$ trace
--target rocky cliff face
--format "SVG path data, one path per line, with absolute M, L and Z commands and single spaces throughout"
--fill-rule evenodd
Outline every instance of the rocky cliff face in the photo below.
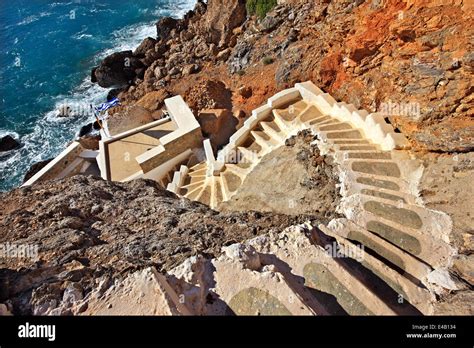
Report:
M 107 182 L 90 177 L 78 176 L 71 179 L 62 180 L 14 190 L 7 194 L 1 194 L 2 210 L 0 214 L 0 243 L 4 254 L 0 259 L 0 303 L 7 301 L 9 309 L 17 314 L 71 314 L 72 305 L 98 287 L 106 289 L 115 281 L 133 271 L 152 266 L 161 271 L 169 270 L 192 255 L 219 255 L 221 247 L 243 241 L 269 231 L 279 231 L 288 226 L 305 221 L 309 216 L 290 216 L 251 212 L 237 213 L 218 213 L 201 204 L 182 199 L 162 189 L 155 182 L 139 180 L 125 184 Z M 37 247 L 37 254 L 13 253 L 14 249 L 23 245 Z M 74 301 L 67 297 L 74 293 Z
M 473 88 L 472 3 L 454 0 L 437 1 L 433 0 L 417 1 L 376 0 L 356 1 L 343 0 L 325 1 L 319 0 L 281 1 L 264 19 L 246 18 L 244 1 L 225 1 L 213 0 L 206 4 L 199 2 L 194 11 L 187 14 L 183 20 L 162 19 L 158 24 L 158 39 L 147 39 L 134 54 L 145 67 L 132 60 L 135 76 L 120 97 L 127 103 L 135 103 L 148 94 L 158 90 L 185 95 L 188 90 L 204 80 L 221 80 L 232 92 L 232 105 L 226 107 L 242 115 L 242 111 L 247 113 L 260 104 L 277 90 L 301 81 L 310 79 L 340 100 L 374 112 L 383 111 L 394 125 L 409 136 L 416 148 L 439 152 L 470 151 L 473 146 L 474 113 Z M 107 58 L 95 72 L 95 78 L 103 85 L 111 85 L 108 75 L 100 75 L 109 66 Z M 114 76 L 117 83 L 129 78 L 130 68 Z M 150 107 L 161 102 L 159 98 L 152 101 Z M 241 94 L 243 88 L 251 93 Z

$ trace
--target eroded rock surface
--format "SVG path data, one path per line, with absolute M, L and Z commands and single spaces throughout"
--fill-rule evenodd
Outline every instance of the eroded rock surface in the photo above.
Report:
M 278 229 L 303 221 L 306 217 L 291 217 L 280 215 L 248 212 L 223 214 L 210 210 L 207 206 L 181 199 L 159 187 L 156 182 L 140 180 L 124 184 L 108 182 L 90 177 L 78 176 L 71 178 L 18 189 L 0 195 L 2 207 L 0 214 L 0 244 L 38 246 L 38 258 L 4 257 L 0 258 L 0 303 L 7 301 L 10 309 L 16 314 L 68 314 L 76 301 L 64 302 L 65 291 L 69 287 L 74 299 L 84 298 L 101 283 L 105 290 L 115 281 L 119 281 L 130 272 L 153 266 L 159 271 L 169 270 L 193 255 L 218 255 L 222 246 L 236 243 L 273 229 Z

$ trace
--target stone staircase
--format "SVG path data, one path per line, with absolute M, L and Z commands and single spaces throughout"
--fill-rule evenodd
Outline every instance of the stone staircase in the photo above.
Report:
M 333 157 L 338 165 L 342 200 L 338 210 L 346 217 L 334 220 L 327 225 L 314 226 L 256 239 L 235 247 L 232 252 L 224 250 L 224 256 L 211 262 L 212 274 L 206 278 L 203 270 L 198 272 L 202 277 L 193 284 L 182 279 L 194 278 L 179 273 L 173 286 L 184 294 L 211 277 L 214 282 L 209 291 L 220 299 L 216 305 L 202 305 L 203 298 L 195 300 L 201 304 L 199 310 L 190 305 L 189 311 L 196 314 L 223 314 L 230 309 L 237 314 L 381 314 L 385 315 L 408 314 L 432 314 L 436 293 L 453 289 L 453 282 L 447 271 L 455 251 L 449 244 L 448 236 L 452 226 L 450 218 L 444 213 L 427 209 L 418 198 L 416 186 L 422 170 L 420 165 L 408 152 L 409 145 L 403 135 L 395 132 L 382 115 L 371 114 L 344 103 L 339 103 L 310 83 L 303 83 L 270 99 L 268 104 L 256 110 L 215 159 L 213 154 L 206 152 L 206 160 L 191 166 L 181 166 L 168 189 L 180 195 L 216 208 L 220 202 L 229 200 L 244 183 L 246 177 L 266 154 L 283 145 L 288 138 L 304 129 L 310 129 L 317 137 L 317 144 L 322 153 Z M 353 257 L 361 252 L 363 257 Z

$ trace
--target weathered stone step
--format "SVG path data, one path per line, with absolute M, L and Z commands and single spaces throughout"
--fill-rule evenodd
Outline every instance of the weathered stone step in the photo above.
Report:
M 278 146 L 279 144 L 269 136 L 269 135 L 262 131 L 250 131 L 251 135 L 253 136 L 255 140 L 261 147 L 267 151 L 271 151 L 273 148 Z
M 433 295 L 420 283 L 416 284 L 392 268 L 379 259 L 373 256 L 368 251 L 364 250 L 361 258 L 357 261 L 364 267 L 368 269 L 400 295 L 400 305 L 407 301 L 419 310 L 422 314 L 432 314 L 432 303 L 435 299 Z M 342 237 L 323 225 L 318 227 L 327 235 L 336 239 L 337 243 L 340 247 L 341 253 L 349 257 L 361 251 L 360 247 L 347 239 Z M 399 306 L 394 306 L 395 309 Z M 398 301 L 394 301 L 396 304 Z
M 343 163 L 346 165 L 352 170 L 356 172 L 367 174 L 371 174 L 381 176 L 393 178 L 401 178 L 401 172 L 397 164 L 393 162 L 369 161 L 354 160 L 350 161 L 344 161 L 347 163 Z
M 211 201 L 212 192 L 212 188 L 211 185 L 206 185 L 203 189 L 198 195 L 195 199 L 195 200 L 207 205 L 210 205 Z
M 270 136 L 279 144 L 283 143 L 285 139 L 285 135 L 283 133 L 273 121 L 271 122 L 261 122 L 260 124 L 264 131 Z
M 247 243 L 252 246 L 260 253 L 263 263 L 270 262 L 279 266 L 280 272 L 289 277 L 294 276 L 302 277 L 305 281 L 304 286 L 311 291 L 315 300 L 330 314 L 373 315 L 392 315 L 397 314 L 374 293 L 343 267 L 329 254 L 320 246 L 312 244 L 303 230 L 292 227 L 284 231 L 284 236 L 272 234 L 268 237 L 257 237 Z M 289 266 L 289 270 L 283 270 Z
M 239 163 L 241 162 L 254 163 L 259 160 L 258 154 L 253 152 L 247 148 L 243 147 L 239 147 L 237 148 L 241 156 L 239 156 Z
M 396 203 L 402 202 L 403 203 L 408 203 L 407 199 L 404 197 L 400 195 L 395 195 L 391 193 L 388 193 L 379 189 L 360 189 L 359 192 L 364 195 L 375 197 L 387 200 L 390 200 Z
M 242 183 L 242 179 L 241 176 L 227 169 L 225 171 L 221 173 L 221 179 L 223 182 L 225 187 L 229 193 L 234 193 L 240 187 Z M 228 164 L 226 164 L 227 168 Z
M 222 202 L 223 198 L 223 194 L 220 179 L 219 177 L 212 177 L 211 194 L 211 200 L 210 205 L 212 209 L 216 208 L 219 203 Z
M 204 176 L 206 174 L 207 170 L 207 165 L 204 166 L 196 170 L 192 170 L 192 168 L 188 173 L 189 176 Z
M 308 108 L 308 104 L 304 101 L 299 101 L 284 109 L 279 109 L 275 110 L 284 121 L 288 123 L 292 123 L 293 121 L 299 117 L 299 115 L 303 113 L 304 110 Z
M 324 116 L 324 113 L 315 106 L 314 105 L 310 105 L 307 109 L 303 111 L 299 117 L 299 121 L 302 123 L 307 123 Z
M 230 199 L 232 195 L 232 194 L 227 185 L 227 183 L 222 174 L 224 173 L 221 173 L 221 175 L 217 177 L 216 178 L 216 179 L 221 187 L 222 195 L 222 201 L 226 201 Z
M 328 225 L 329 229 L 336 234 L 349 240 L 357 242 L 372 250 L 390 263 L 392 264 L 392 268 L 397 269 L 403 275 L 417 283 L 417 280 L 423 283 L 428 275 L 432 270 L 430 266 L 414 257 L 408 253 L 398 248 L 377 235 L 362 228 L 351 221 L 343 218 L 332 220 Z
M 348 130 L 346 131 L 336 131 L 320 132 L 321 136 L 321 138 L 326 139 L 330 141 L 337 139 L 363 139 L 362 134 L 357 130 Z
M 420 206 L 400 203 L 394 205 L 392 201 L 361 195 L 353 195 L 344 199 L 341 204 L 341 208 L 345 215 L 359 225 L 376 234 L 434 267 L 445 265 L 447 261 L 454 252 L 448 243 L 446 232 L 451 230 L 451 222 L 448 216 L 444 213 L 432 211 Z
M 238 175 L 243 178 L 249 173 L 249 169 L 247 168 L 243 168 L 242 165 L 244 165 L 242 162 L 241 166 L 240 166 L 236 164 L 226 164 L 226 168 L 230 171 Z
M 280 110 L 273 110 L 274 121 L 277 125 L 282 131 L 287 132 L 290 128 L 291 130 L 291 122 L 286 120 L 282 115 L 282 111 Z
M 207 168 L 207 166 L 206 162 L 201 162 L 191 167 L 190 168 L 189 172 L 191 173 L 192 172 L 196 172 Z
M 257 254 L 254 261 L 248 262 L 239 259 L 243 252 L 234 252 L 230 250 L 216 260 L 211 261 L 214 269 L 212 297 L 216 297 L 220 301 L 211 301 L 206 307 L 206 315 L 263 315 L 268 316 L 291 315 L 316 315 L 315 311 L 308 307 L 293 290 L 279 270 L 269 266 L 260 267 Z M 234 245 L 224 249 L 232 249 Z
M 324 125 L 319 127 L 319 131 L 323 132 L 328 131 L 348 130 L 352 130 L 354 129 L 349 123 L 341 122 L 337 123 L 328 125 Z
M 251 141 L 249 145 L 247 146 L 245 146 L 248 150 L 258 155 L 258 156 L 262 156 L 260 154 L 264 152 L 265 148 L 264 150 L 261 145 L 260 145 L 253 139 L 251 139 Z
M 382 160 L 391 160 L 392 158 L 391 153 L 389 152 L 365 152 L 359 151 L 355 152 L 351 151 L 347 151 L 344 155 L 348 159 L 361 159 Z
M 375 151 L 379 148 L 375 145 L 366 145 L 350 144 L 346 145 L 343 144 L 335 146 L 336 149 L 340 151 Z
M 335 145 L 370 145 L 370 143 L 369 141 L 364 139 L 353 140 L 347 139 L 349 140 L 334 140 L 333 143 Z
M 186 198 L 193 201 L 197 201 L 202 191 L 204 190 L 205 186 L 203 185 L 195 188 L 191 191 L 188 191 L 185 195 Z
M 188 174 L 185 179 L 183 187 L 184 186 L 191 185 L 197 183 L 204 182 L 206 179 L 206 175 L 194 175 L 196 176 L 190 175 Z
M 384 189 L 387 193 L 398 194 L 402 193 L 403 197 L 409 202 L 416 202 L 416 188 L 409 181 L 404 178 L 399 178 L 383 176 L 351 171 L 349 165 L 342 163 L 341 167 L 346 169 L 343 176 L 344 182 L 349 189 L 352 186 L 369 189 L 380 188 Z M 356 193 L 355 189 L 350 192 Z
M 309 126 L 317 131 L 317 127 L 316 126 L 329 121 L 339 122 L 340 121 L 336 120 L 330 116 L 326 115 L 319 117 L 309 121 Z
M 343 123 L 339 120 L 335 118 L 330 118 L 332 119 L 322 121 L 317 124 L 313 125 L 312 126 L 311 128 L 319 132 L 325 132 L 320 130 L 321 126 L 322 127 L 339 125 Z M 332 132 L 330 131 L 325 131 L 328 132 Z
M 181 187 L 182 192 L 184 192 L 184 194 L 189 193 L 196 189 L 196 188 L 203 187 L 201 186 L 205 185 L 205 180 L 203 180 L 201 181 L 192 183 L 192 184 L 185 185 Z

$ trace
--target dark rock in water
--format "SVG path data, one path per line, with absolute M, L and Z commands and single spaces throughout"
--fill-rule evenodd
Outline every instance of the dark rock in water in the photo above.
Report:
M 144 57 L 148 50 L 154 50 L 154 48 L 157 42 L 155 39 L 148 37 L 142 41 L 142 42 L 135 50 L 133 54 L 138 57 Z
M 96 67 L 92 69 L 91 72 L 91 82 L 93 83 L 97 83 L 97 79 L 95 75 L 95 73 L 98 67 Z
M 94 131 L 95 130 L 99 130 L 101 129 L 99 123 L 96 121 L 90 123 L 85 125 L 81 128 L 79 132 L 78 137 L 83 137 L 88 135 Z
M 138 58 L 133 55 L 132 51 L 124 51 L 115 53 L 108 56 L 101 62 L 100 66 L 93 69 L 92 72 L 91 81 L 96 82 L 102 87 L 108 88 L 109 87 L 123 87 L 129 85 L 133 81 L 136 76 L 136 70 L 144 67 L 143 63 Z
M 177 28 L 179 23 L 179 20 L 169 17 L 164 17 L 159 20 L 156 24 L 157 30 L 157 35 L 158 39 L 165 41 L 168 39 L 172 30 Z
M 3 136 L 5 137 L 0 138 L 0 152 L 4 152 L 12 150 L 19 147 L 20 145 L 20 143 L 10 135 Z
M 110 101 L 115 98 L 122 92 L 126 90 L 125 88 L 115 88 L 117 89 L 112 89 L 108 92 L 107 97 L 107 101 Z
M 23 182 L 24 183 L 30 179 L 41 170 L 50 162 L 54 159 L 51 158 L 46 160 L 38 162 L 30 166 L 29 170 L 26 173 L 24 177 Z
M 88 123 L 90 124 L 85 125 L 80 129 L 79 133 L 79 137 L 82 137 L 92 132 L 93 130 L 93 123 Z
M 57 117 L 68 117 L 72 116 L 73 112 L 71 107 L 66 105 L 63 105 L 59 108 L 58 112 Z

